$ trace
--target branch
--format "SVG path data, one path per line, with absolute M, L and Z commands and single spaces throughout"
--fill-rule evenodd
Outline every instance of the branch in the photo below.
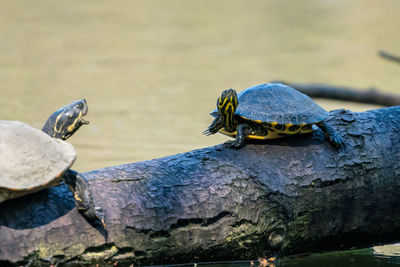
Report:
M 382 58 L 393 61 L 396 63 L 400 63 L 400 56 L 399 56 L 392 54 L 389 53 L 384 51 L 379 51 L 379 54 Z
M 358 89 L 347 87 L 341 87 L 329 85 L 321 84 L 310 84 L 294 83 L 282 81 L 274 81 L 288 85 L 311 97 L 318 98 L 325 98 L 339 100 L 344 101 L 348 101 L 371 104 L 379 105 L 384 106 L 393 106 L 400 105 L 400 96 L 381 92 L 374 88 L 364 89 Z
M 311 134 L 294 136 L 263 143 L 248 144 L 241 150 L 226 149 L 220 146 L 210 147 L 168 157 L 96 170 L 84 174 L 89 180 L 95 204 L 103 209 L 106 217 L 107 236 L 94 228 L 76 211 L 73 197 L 65 184 L 18 199 L 10 200 L 0 204 L 0 261 L 24 264 L 32 261 L 86 263 L 94 260 L 105 261 L 128 261 L 140 264 L 160 264 L 201 261 L 250 259 L 278 252 L 282 255 L 355 247 L 365 247 L 379 243 L 400 241 L 400 214 L 397 207 L 400 202 L 400 106 L 359 113 L 341 110 L 331 112 L 329 121 L 346 139 L 346 150 L 336 151 L 325 139 L 321 131 L 317 130 Z

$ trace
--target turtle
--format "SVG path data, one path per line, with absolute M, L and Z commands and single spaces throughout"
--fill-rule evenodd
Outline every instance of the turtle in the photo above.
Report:
M 343 138 L 326 120 L 328 117 L 328 112 L 314 102 L 311 98 L 289 86 L 279 83 L 267 83 L 250 87 L 237 94 L 234 89 L 228 89 L 223 91 L 217 101 L 217 108 L 210 113 L 215 119 L 213 121 L 203 133 L 208 136 L 219 132 L 236 139 L 228 144 L 232 148 L 242 148 L 245 144 L 245 139 L 255 139 L 262 140 L 279 138 L 296 134 L 310 133 L 316 128 L 314 125 L 318 126 L 324 133 L 331 145 L 336 148 L 343 148 L 345 143 Z
M 65 141 L 69 137 L 82 125 L 90 123 L 82 118 L 87 114 L 88 108 L 86 100 L 82 99 L 71 103 L 54 112 L 49 118 L 41 130 L 34 128 L 23 122 L 15 121 L 0 120 L 0 203 L 7 200 L 36 192 L 43 189 L 58 185 L 63 179 L 73 193 L 77 207 L 82 215 L 92 222 L 104 224 L 104 215 L 100 208 L 94 206 L 87 179 L 84 175 L 70 169 L 76 158 L 76 152 L 72 145 Z
M 59 109 L 52 114 L 47 120 L 41 130 L 46 133 L 52 137 L 61 139 L 66 140 L 71 136 L 83 125 L 89 123 L 84 117 L 88 111 L 88 106 L 85 98 L 81 100 L 75 101 Z

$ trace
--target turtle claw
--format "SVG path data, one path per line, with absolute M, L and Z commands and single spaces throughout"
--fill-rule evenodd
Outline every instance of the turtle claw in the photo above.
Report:
M 345 141 L 343 137 L 337 132 L 327 123 L 323 121 L 317 124 L 317 125 L 324 133 L 330 144 L 341 151 L 343 151 L 345 147 Z
M 207 129 L 203 131 L 202 134 L 208 136 L 212 135 L 212 133 L 208 130 L 210 129 Z
M 207 129 L 202 132 L 204 135 L 209 136 L 216 133 L 222 128 L 223 128 L 223 125 L 219 117 L 217 117 L 207 128 Z
M 101 207 L 94 207 L 93 210 L 94 210 L 95 216 L 97 219 L 97 220 L 101 222 L 103 228 L 106 229 L 105 216 Z
M 337 133 L 335 131 L 335 133 L 331 135 L 333 136 L 329 136 L 329 141 L 334 147 L 342 149 L 345 147 L 345 142 L 344 138 Z
M 230 140 L 228 141 L 227 141 L 217 146 L 216 150 L 219 151 L 221 151 L 225 149 L 236 149 L 240 148 L 235 145 L 235 141 L 231 140 Z
M 230 141 L 232 142 L 229 146 L 229 148 L 237 150 L 242 148 L 242 147 L 245 145 L 239 144 L 235 141 Z
M 329 143 L 341 152 L 344 152 L 346 147 L 346 144 L 344 138 L 342 136 L 335 132 L 334 134 L 328 137 L 328 139 Z
M 223 143 L 216 146 L 216 150 L 218 151 L 222 151 L 227 148 L 230 148 L 230 146 L 232 142 L 233 141 L 227 141 Z

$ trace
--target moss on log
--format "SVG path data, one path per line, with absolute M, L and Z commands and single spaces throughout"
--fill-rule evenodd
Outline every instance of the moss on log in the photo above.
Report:
M 259 143 L 248 144 L 243 149 L 237 150 L 216 146 L 158 159 L 95 170 L 84 174 L 88 177 L 96 206 L 101 206 L 106 217 L 107 234 L 89 224 L 77 211 L 72 195 L 64 184 L 50 189 L 0 204 L 0 263 L 55 262 L 86 263 L 96 261 L 129 261 L 142 264 L 159 264 L 195 261 L 230 260 L 249 259 L 278 252 L 282 255 L 366 246 L 400 240 L 400 214 L 397 207 L 400 202 L 400 106 L 358 113 L 343 110 L 331 111 L 329 121 L 346 139 L 346 148 L 341 151 L 335 150 L 325 139 L 321 131 L 316 129 L 312 134 L 296 136 Z

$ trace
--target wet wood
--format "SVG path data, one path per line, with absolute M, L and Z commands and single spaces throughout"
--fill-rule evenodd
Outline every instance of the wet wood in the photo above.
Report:
M 400 214 L 397 207 L 400 202 L 400 106 L 358 113 L 342 110 L 331 112 L 329 121 L 346 139 L 346 149 L 338 151 L 327 142 L 319 129 L 311 134 L 246 145 L 243 149 L 234 150 L 218 146 L 210 147 L 168 157 L 101 169 L 85 173 L 89 180 L 95 204 L 103 209 L 106 217 L 107 233 L 103 233 L 91 225 L 77 212 L 72 195 L 66 186 L 62 185 L 17 199 L 0 203 L 0 263 L 11 262 L 24 265 L 29 262 L 66 262 L 83 264 L 97 260 L 101 262 L 127 261 L 137 264 L 159 264 L 201 261 L 252 259 L 277 253 L 283 255 L 366 246 L 400 240 Z
M 309 96 L 313 98 L 321 98 L 363 103 L 384 106 L 393 106 L 400 105 L 400 95 L 386 93 L 382 91 L 375 88 L 357 89 L 359 88 L 346 87 L 323 84 L 313 83 L 309 84 L 303 83 L 297 83 L 282 81 L 274 81 L 288 85 Z

